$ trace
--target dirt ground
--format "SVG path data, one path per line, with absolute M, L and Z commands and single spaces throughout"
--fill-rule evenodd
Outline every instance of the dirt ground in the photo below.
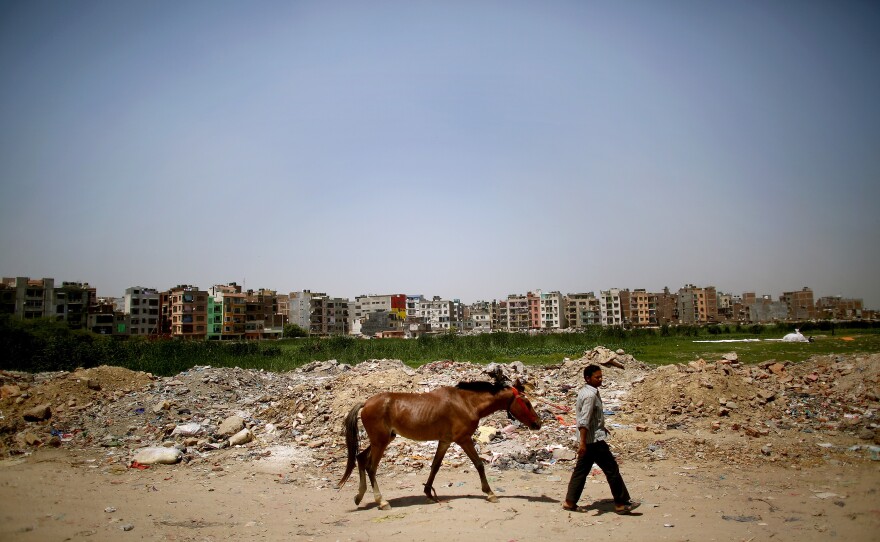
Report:
M 502 411 L 483 419 L 475 437 L 498 503 L 485 500 L 475 470 L 456 444 L 449 450 L 434 484 L 441 504 L 427 502 L 422 489 L 436 444 L 395 439 L 378 470 L 379 485 L 392 510 L 378 510 L 369 491 L 360 507 L 354 504 L 358 476 L 336 490 L 346 460 L 341 420 L 354 403 L 382 390 L 422 392 L 463 380 L 487 380 L 492 368 L 443 360 L 412 370 L 397 360 L 369 360 L 350 368 L 327 360 L 286 373 L 200 367 L 164 378 L 114 367 L 32 375 L 0 371 L 0 541 L 95 540 L 459 540 L 508 541 L 614 539 L 687 541 L 818 540 L 877 540 L 880 529 L 880 355 L 817 356 L 801 364 L 772 360 L 756 365 L 740 365 L 734 352 L 722 358 L 654 369 L 623 353 L 597 347 L 580 358 L 548 367 L 528 368 L 516 363 L 494 368 L 508 378 L 522 378 L 530 383 L 530 395 L 545 424 L 535 432 L 508 420 Z M 604 475 L 594 468 L 576 513 L 561 510 L 577 441 L 571 411 L 586 363 L 601 363 L 606 379 L 602 392 L 613 448 L 631 495 L 641 504 L 630 516 L 615 515 Z M 141 465 L 133 460 L 140 450 L 152 447 L 177 450 L 177 463 Z M 238 444 L 230 443 L 230 427 L 247 437 Z
M 43 448 L 27 458 L 6 459 L 0 467 L 0 540 L 33 541 L 62 540 L 165 540 L 188 541 L 253 540 L 480 540 L 495 541 L 630 539 L 683 541 L 816 540 L 876 541 L 880 520 L 878 464 L 847 465 L 834 463 L 811 468 L 795 469 L 766 465 L 735 467 L 715 462 L 691 464 L 675 460 L 644 463 L 623 461 L 621 469 L 632 495 L 642 503 L 631 516 L 615 515 L 603 475 L 592 474 L 580 504 L 589 508 L 577 513 L 562 511 L 561 504 L 569 474 L 568 465 L 550 468 L 541 473 L 489 470 L 490 482 L 501 499 L 493 505 L 482 496 L 474 468 L 443 466 L 435 483 L 441 504 L 429 503 L 421 492 L 426 473 L 410 473 L 389 477 L 380 475 L 380 484 L 393 509 L 381 512 L 372 502 L 357 508 L 353 502 L 356 480 L 339 490 L 333 488 L 339 474 L 298 469 L 289 459 L 240 463 L 233 459 L 216 461 L 219 466 L 195 468 L 183 465 L 158 465 L 146 470 L 104 468 L 100 455 Z

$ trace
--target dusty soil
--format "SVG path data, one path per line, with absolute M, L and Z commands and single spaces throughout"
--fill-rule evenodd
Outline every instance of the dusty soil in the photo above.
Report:
M 484 419 L 480 453 L 500 503 L 489 503 L 481 493 L 476 471 L 457 446 L 451 448 L 434 484 L 442 503 L 429 503 L 421 492 L 435 446 L 397 438 L 379 469 L 379 484 L 393 509 L 379 511 L 368 493 L 361 506 L 355 506 L 356 476 L 338 491 L 335 487 L 346 462 L 340 421 L 356 401 L 383 390 L 424 391 L 463 380 L 488 379 L 483 367 L 443 360 L 414 370 L 394 360 L 370 360 L 352 368 L 325 361 L 285 374 L 201 367 L 165 379 L 112 367 L 47 374 L 0 373 L 0 540 L 284 540 L 434 540 L 482 538 L 489 541 L 616 538 L 643 540 L 876 540 L 880 519 L 878 437 L 880 355 L 820 356 L 800 364 L 769 362 L 755 366 L 740 366 L 734 353 L 718 360 L 654 369 L 620 352 L 597 349 L 578 359 L 539 369 L 512 364 L 498 368 L 509 378 L 522 377 L 532 384 L 531 396 L 546 424 L 534 433 L 498 413 Z M 615 515 L 603 474 L 593 471 L 582 499 L 583 512 L 567 513 L 560 508 L 572 464 L 575 431 L 570 411 L 587 362 L 603 363 L 607 383 L 602 392 L 613 433 L 611 442 L 630 492 L 642 505 L 630 516 Z M 179 463 L 133 468 L 132 459 L 139 448 L 177 446 L 182 458 Z M 231 447 L 220 428 L 233 417 L 240 418 L 252 441 Z

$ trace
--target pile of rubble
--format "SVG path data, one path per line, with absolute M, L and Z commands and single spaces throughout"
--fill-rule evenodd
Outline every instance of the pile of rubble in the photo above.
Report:
M 529 383 L 533 403 L 546 422 L 541 430 L 533 433 L 499 412 L 484 419 L 476 436 L 482 458 L 496 468 L 549 469 L 573 460 L 577 434 L 572 410 L 586 364 L 600 364 L 606 376 L 602 394 L 615 451 L 622 460 L 650 461 L 673 457 L 686 461 L 719 460 L 728 462 L 781 461 L 796 465 L 826 460 L 851 461 L 879 458 L 880 355 L 819 356 L 802 363 L 768 361 L 759 365 L 742 365 L 733 352 L 718 360 L 652 368 L 622 351 L 596 347 L 578 359 L 551 366 L 526 366 L 519 362 L 486 366 L 442 360 L 413 369 L 396 360 L 369 360 L 352 367 L 332 361 L 315 362 L 286 373 L 198 366 L 172 377 L 159 378 L 146 373 L 105 366 L 72 372 L 34 374 L 0 372 L 0 456 L 25 454 L 40 446 L 101 450 L 104 464 L 121 468 L 159 462 L 205 463 L 216 466 L 227 460 L 261 460 L 273 455 L 287 457 L 292 469 L 315 469 L 336 480 L 346 463 L 342 420 L 354 404 L 382 391 L 421 392 L 463 381 L 521 378 Z M 383 469 L 410 472 L 428 468 L 437 444 L 396 439 L 388 449 Z M 457 447 L 450 448 L 445 463 L 468 466 L 469 461 Z

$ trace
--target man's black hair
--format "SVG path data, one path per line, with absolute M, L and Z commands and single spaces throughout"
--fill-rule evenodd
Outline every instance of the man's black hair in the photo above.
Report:
M 591 364 L 584 368 L 583 375 L 585 380 L 588 380 L 592 374 L 598 371 L 601 371 L 601 367 L 595 364 Z

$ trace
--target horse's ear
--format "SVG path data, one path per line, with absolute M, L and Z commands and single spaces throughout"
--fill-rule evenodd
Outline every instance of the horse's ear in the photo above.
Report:
M 524 387 L 520 379 L 520 378 L 517 377 L 515 381 L 513 382 L 512 387 L 513 387 L 519 391 L 524 391 Z

